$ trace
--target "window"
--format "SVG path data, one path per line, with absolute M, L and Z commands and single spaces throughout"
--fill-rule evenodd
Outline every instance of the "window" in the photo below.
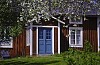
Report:
M 69 30 L 69 46 L 72 47 L 83 47 L 83 31 L 82 27 L 70 27 Z
M 82 17 L 80 16 L 75 17 L 74 15 L 70 17 L 69 22 L 71 24 L 82 24 Z
M 51 30 L 46 30 L 46 39 L 51 39 Z
M 0 48 L 12 48 L 13 47 L 12 43 L 13 45 L 13 39 L 12 38 L 9 40 L 2 41 L 4 40 L 0 41 Z
M 29 46 L 30 44 L 30 29 L 28 27 L 26 30 L 26 46 Z
M 43 39 L 43 30 L 42 30 L 40 31 L 39 32 L 39 39 Z
M 4 31 L 3 28 L 0 32 L 0 48 L 12 48 L 13 46 L 13 38 L 9 35 L 9 31 L 8 30 L 10 29 L 6 28 L 5 29 Z

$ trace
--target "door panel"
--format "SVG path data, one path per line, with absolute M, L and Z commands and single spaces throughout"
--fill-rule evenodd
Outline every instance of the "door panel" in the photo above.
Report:
M 45 52 L 45 48 L 44 41 L 43 40 L 39 40 L 39 52 L 40 54 L 44 54 Z
M 52 29 L 50 28 L 39 28 L 39 51 L 38 49 L 39 53 L 40 54 L 51 54 L 52 52 Z

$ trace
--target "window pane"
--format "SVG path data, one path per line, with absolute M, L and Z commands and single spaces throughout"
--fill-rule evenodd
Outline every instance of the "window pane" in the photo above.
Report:
M 39 39 L 43 39 L 43 35 L 39 35 Z
M 75 35 L 75 30 L 71 30 L 71 35 Z
M 76 22 L 81 22 L 81 18 L 79 17 L 77 17 L 76 20 Z
M 81 22 L 81 18 L 82 17 L 78 16 L 76 18 L 74 14 L 70 19 L 71 19 L 70 22 Z
M 80 34 L 79 36 L 78 34 L 76 37 L 77 40 L 80 40 L 81 38 Z
M 40 30 L 39 35 L 43 35 L 43 31 L 41 31 Z
M 80 41 L 81 40 L 76 40 L 76 44 L 79 44 L 77 45 L 81 44 Z
M 74 39 L 75 41 L 75 35 L 71 35 L 71 39 Z
M 50 30 L 46 30 L 46 39 L 51 39 L 51 31 Z
M 11 44 L 11 42 L 9 41 L 1 41 L 0 44 L 0 46 L 10 46 Z
M 80 30 L 76 30 L 76 34 L 80 34 Z
M 78 44 L 79 45 L 81 40 L 80 31 L 81 30 L 76 30 L 76 46 Z
M 50 35 L 46 35 L 46 39 L 51 39 L 51 36 Z
M 46 35 L 49 35 L 49 31 L 46 31 Z
M 39 31 L 39 39 L 43 39 L 43 30 L 41 31 Z
M 75 40 L 71 40 L 71 44 L 75 44 Z

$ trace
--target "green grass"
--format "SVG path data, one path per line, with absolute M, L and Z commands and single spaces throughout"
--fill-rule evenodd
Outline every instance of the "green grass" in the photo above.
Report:
M 50 56 L 43 56 L 35 57 L 37 56 L 33 57 L 21 57 L 8 59 L 4 60 L 0 60 L 0 65 L 100 65 L 100 53 L 90 52 L 81 51 L 75 50 L 70 49 L 69 51 L 59 54 L 57 54 Z
M 15 58 L 11 59 L 3 60 L 0 61 L 0 65 L 66 65 L 66 63 L 64 62 L 62 57 L 50 56 L 46 57 L 48 56 L 44 57 L 23 57 Z

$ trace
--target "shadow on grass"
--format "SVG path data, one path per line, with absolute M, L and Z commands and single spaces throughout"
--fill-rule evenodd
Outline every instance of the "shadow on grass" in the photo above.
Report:
M 34 63 L 30 62 L 20 61 L 15 61 L 11 60 L 13 61 L 0 61 L 0 65 L 40 65 L 53 64 L 58 62 L 60 61 L 54 61 L 42 62 L 32 62 Z

